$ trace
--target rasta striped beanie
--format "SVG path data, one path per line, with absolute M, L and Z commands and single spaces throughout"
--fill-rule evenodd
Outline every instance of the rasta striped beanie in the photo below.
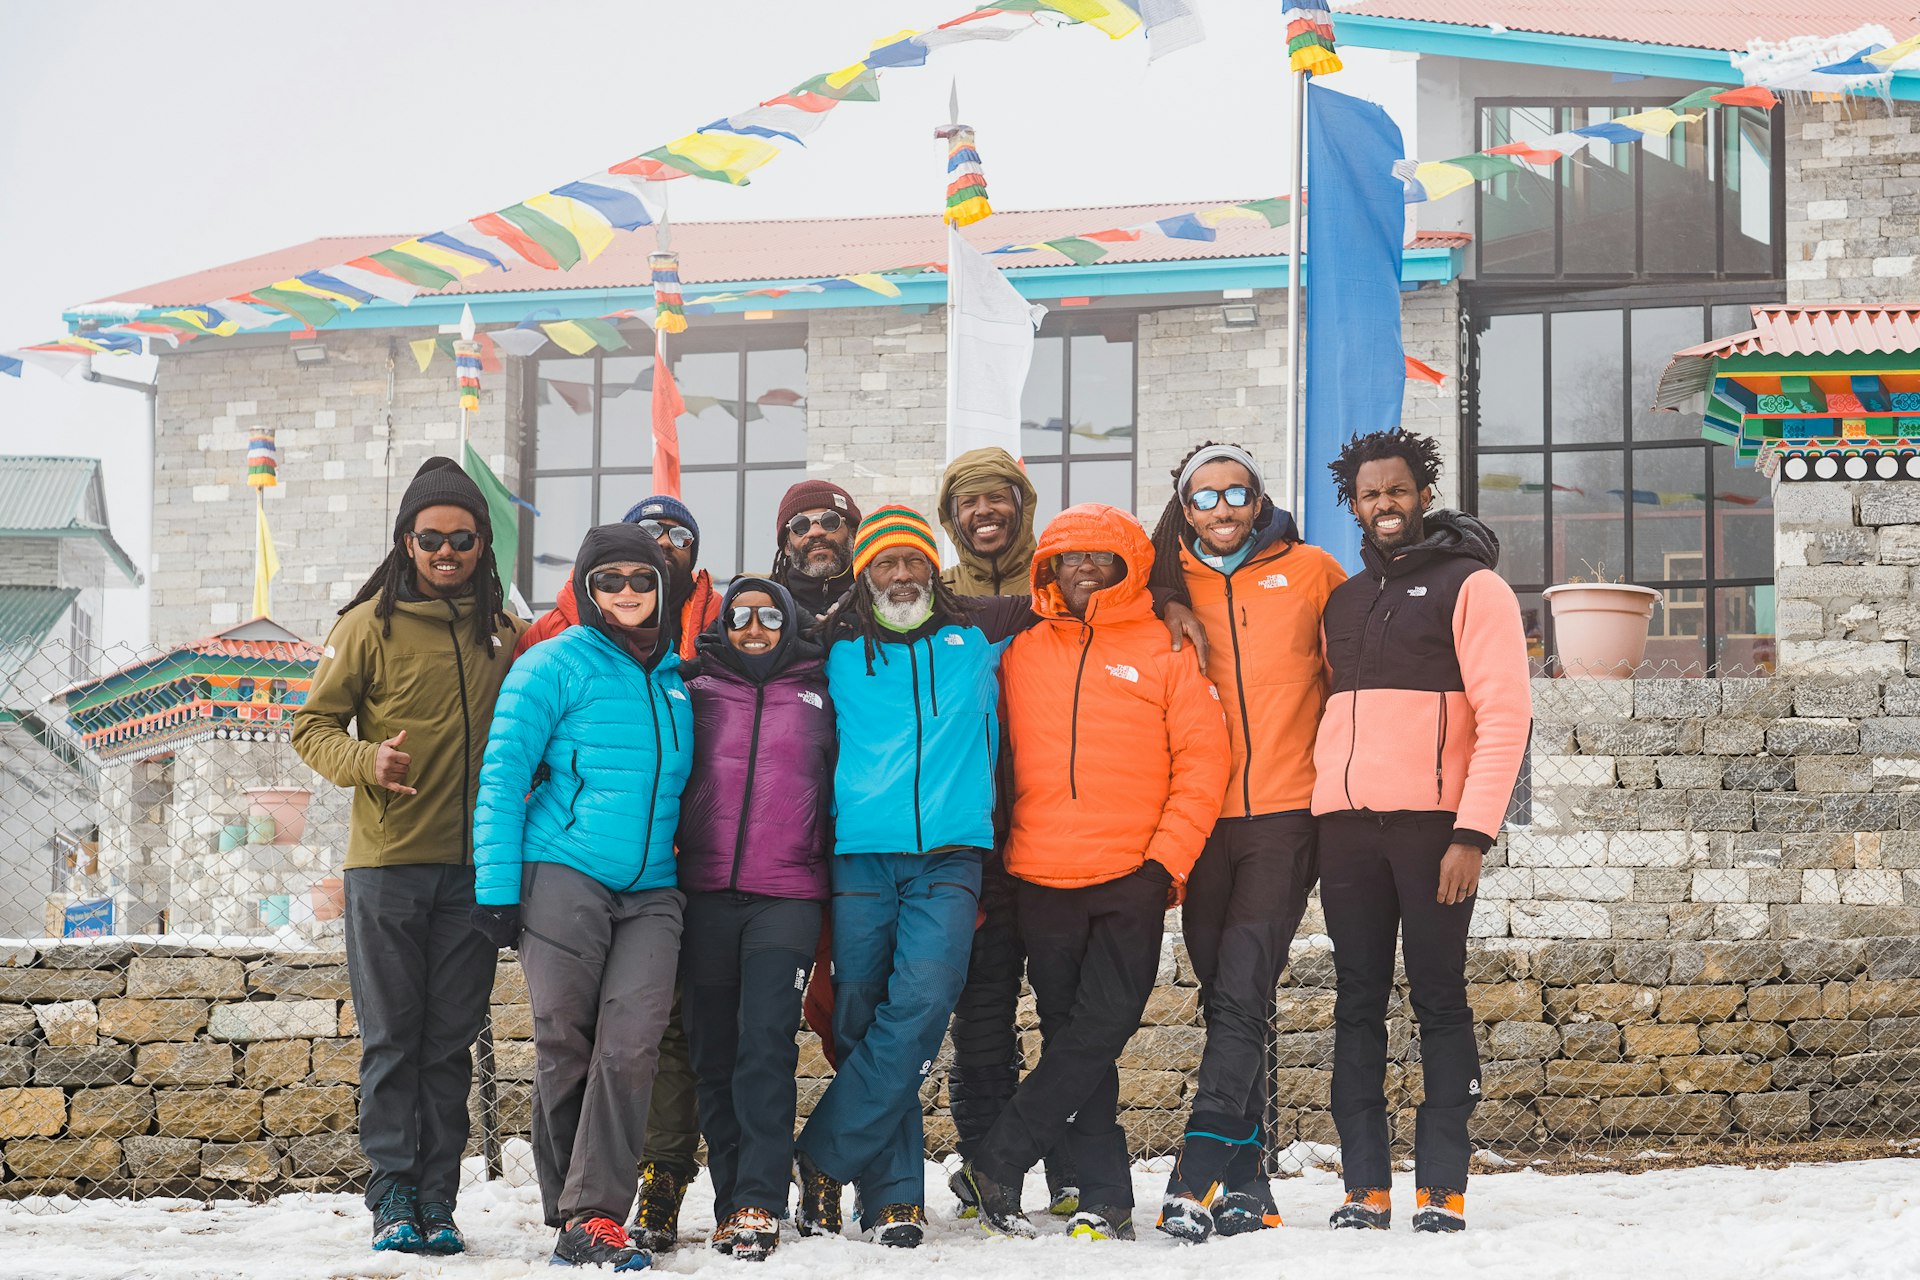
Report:
M 856 575 L 862 573 L 879 554 L 891 548 L 904 547 L 921 552 L 937 572 L 939 568 L 939 558 L 932 529 L 926 518 L 912 508 L 902 505 L 889 505 L 878 509 L 860 524 L 856 537 L 853 570 Z

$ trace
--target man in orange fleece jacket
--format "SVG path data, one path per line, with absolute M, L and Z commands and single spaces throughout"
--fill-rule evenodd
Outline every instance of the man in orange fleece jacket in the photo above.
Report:
M 1082 1238 L 1132 1238 L 1132 1193 L 1125 1134 L 1117 1123 L 1117 1056 L 1138 1025 L 1157 971 L 1165 910 L 1180 894 L 1220 809 L 1231 757 L 1219 700 L 1190 649 L 1172 653 L 1146 590 L 1154 549 L 1136 519 L 1117 508 L 1089 503 L 1064 510 L 1043 532 L 1031 569 L 1033 608 L 1043 621 L 1011 642 L 1001 666 L 1008 730 L 1012 801 L 1006 851 L 1046 1047 L 961 1172 L 987 1230 L 1032 1236 L 1019 1202 L 1023 1175 L 1060 1141 L 1080 1174 L 1080 1209 L 1069 1220 L 1069 1233 Z
M 1336 964 L 1335 1053 L 1330 1109 L 1340 1135 L 1347 1200 L 1331 1218 L 1334 1228 L 1385 1228 L 1389 1222 L 1391 1125 L 1383 1089 L 1396 936 L 1402 940 L 1411 1001 L 1419 1025 L 1424 1091 L 1415 1130 L 1416 1231 L 1460 1231 L 1469 1158 L 1468 1119 L 1480 1096 L 1479 1063 L 1463 965 L 1482 857 L 1503 825 L 1532 724 L 1525 633 L 1515 593 L 1495 571 L 1499 542 L 1485 525 L 1462 512 L 1430 510 L 1440 457 L 1432 439 L 1396 430 L 1357 436 L 1331 465 L 1338 495 L 1362 526 L 1365 570 L 1334 591 L 1322 621 L 1332 690 L 1316 741 L 1313 811 L 1319 818 L 1322 903 Z

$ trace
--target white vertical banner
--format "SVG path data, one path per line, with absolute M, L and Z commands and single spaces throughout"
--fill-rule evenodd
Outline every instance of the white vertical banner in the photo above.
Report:
M 998 445 L 1016 458 L 1020 457 L 1021 396 L 1033 353 L 1035 331 L 1047 308 L 1026 301 L 1005 277 L 950 226 L 948 264 L 947 427 L 946 457 L 948 461 L 973 449 Z

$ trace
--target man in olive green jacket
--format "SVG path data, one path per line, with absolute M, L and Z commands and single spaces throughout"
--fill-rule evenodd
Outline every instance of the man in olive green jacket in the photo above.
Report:
M 497 951 L 468 919 L 474 903 L 471 817 L 491 715 L 522 623 L 506 613 L 484 496 L 450 458 L 432 458 L 418 471 L 401 502 L 391 553 L 342 613 L 330 635 L 307 701 L 295 715 L 292 744 L 311 768 L 337 785 L 354 788 L 345 875 L 347 971 L 362 1043 L 360 1141 L 371 1168 L 366 1194 L 376 1250 L 454 1254 L 465 1247 L 452 1216 L 466 1136 L 472 1048 L 486 1015 Z

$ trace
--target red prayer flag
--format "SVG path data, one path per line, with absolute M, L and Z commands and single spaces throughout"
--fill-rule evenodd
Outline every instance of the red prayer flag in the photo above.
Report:
M 1410 356 L 1404 356 L 1406 377 L 1427 382 L 1437 386 L 1443 385 L 1447 375 Z
M 1516 142 L 1486 149 L 1486 154 L 1511 157 L 1529 164 L 1545 166 L 1554 164 L 1563 158 L 1564 153 L 1558 150 L 1539 148 L 1524 142 Z
M 1727 105 L 1752 107 L 1769 110 L 1777 104 L 1778 100 L 1775 94 L 1764 86 L 1748 86 L 1718 94 L 1712 95 L 1712 101 Z
M 677 419 L 686 408 L 667 362 L 661 337 L 657 332 L 652 397 L 653 448 L 652 485 L 654 492 L 679 498 L 681 490 L 680 461 L 681 456 L 677 430 Z

